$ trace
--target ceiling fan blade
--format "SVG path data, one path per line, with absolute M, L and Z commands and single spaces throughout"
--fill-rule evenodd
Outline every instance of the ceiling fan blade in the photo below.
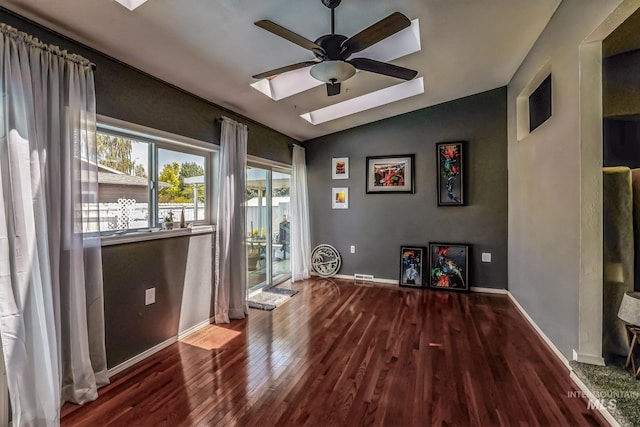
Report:
M 303 68 L 317 64 L 319 62 L 311 61 L 306 61 L 298 63 L 275 69 L 252 76 L 255 79 L 261 79 L 270 77 L 290 71 Z
M 396 12 L 370 26 L 343 42 L 342 45 L 343 52 L 347 57 L 352 54 L 363 50 L 410 26 L 412 21 L 400 12 Z
M 328 96 L 332 96 L 339 95 L 341 90 L 341 85 L 340 83 L 336 83 L 330 84 L 332 83 L 327 83 L 326 86 L 327 90 L 327 94 Z
M 407 80 L 413 79 L 418 73 L 417 71 L 391 64 L 366 58 L 355 58 L 346 62 L 348 62 L 358 69 Z
M 325 53 L 323 48 L 317 44 L 285 28 L 269 20 L 261 20 L 254 23 L 257 26 L 274 34 L 287 40 L 304 48 L 320 54 L 322 57 Z

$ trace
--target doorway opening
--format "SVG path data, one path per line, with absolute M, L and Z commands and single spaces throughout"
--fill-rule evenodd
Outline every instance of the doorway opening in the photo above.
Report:
M 246 182 L 245 201 L 247 238 L 246 236 L 247 274 L 247 287 L 249 292 L 275 286 L 291 277 L 290 258 L 290 199 L 291 173 L 290 169 L 251 162 L 246 169 Z

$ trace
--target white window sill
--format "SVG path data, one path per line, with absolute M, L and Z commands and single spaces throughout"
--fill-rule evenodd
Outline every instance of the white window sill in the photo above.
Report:
M 171 230 L 166 230 L 154 231 L 148 230 L 127 232 L 101 237 L 101 245 L 106 246 L 138 242 L 161 239 L 195 235 L 212 233 L 215 232 L 215 225 L 200 225 L 189 228 L 179 228 Z

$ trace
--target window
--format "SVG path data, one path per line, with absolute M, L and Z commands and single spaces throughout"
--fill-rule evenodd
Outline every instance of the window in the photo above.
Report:
M 529 97 L 529 111 L 530 133 L 551 117 L 552 113 L 552 85 L 551 74 L 549 74 Z
M 206 157 L 202 155 L 192 154 L 166 149 L 158 149 L 158 207 L 159 211 L 158 218 L 164 219 L 170 212 L 174 214 L 174 219 L 179 219 L 179 215 L 184 208 L 185 221 L 190 222 L 206 219 L 206 186 L 205 173 Z
M 186 223 L 209 223 L 211 218 L 211 178 L 213 148 L 205 147 L 209 144 L 196 142 L 192 144 L 163 137 L 155 137 L 150 130 L 144 129 L 148 134 L 100 124 L 96 135 L 98 167 L 100 232 L 109 232 L 144 229 L 159 227 L 171 213 L 175 222 L 179 222 L 183 211 Z
M 121 230 L 143 228 L 148 228 L 152 225 L 149 222 L 149 143 L 134 140 L 129 138 L 97 132 L 96 137 L 97 147 L 98 169 L 100 231 Z

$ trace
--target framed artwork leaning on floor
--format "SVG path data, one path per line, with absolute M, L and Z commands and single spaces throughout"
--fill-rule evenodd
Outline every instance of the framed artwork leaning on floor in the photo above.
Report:
M 451 244 L 431 243 L 429 246 L 429 261 L 430 275 L 428 287 L 430 288 L 459 291 L 469 291 L 468 274 L 468 263 L 469 245 L 457 244 Z
M 424 249 L 423 247 L 409 246 L 401 246 L 401 251 L 400 278 L 399 282 L 400 286 L 415 287 L 422 287 L 424 279 L 423 271 Z

